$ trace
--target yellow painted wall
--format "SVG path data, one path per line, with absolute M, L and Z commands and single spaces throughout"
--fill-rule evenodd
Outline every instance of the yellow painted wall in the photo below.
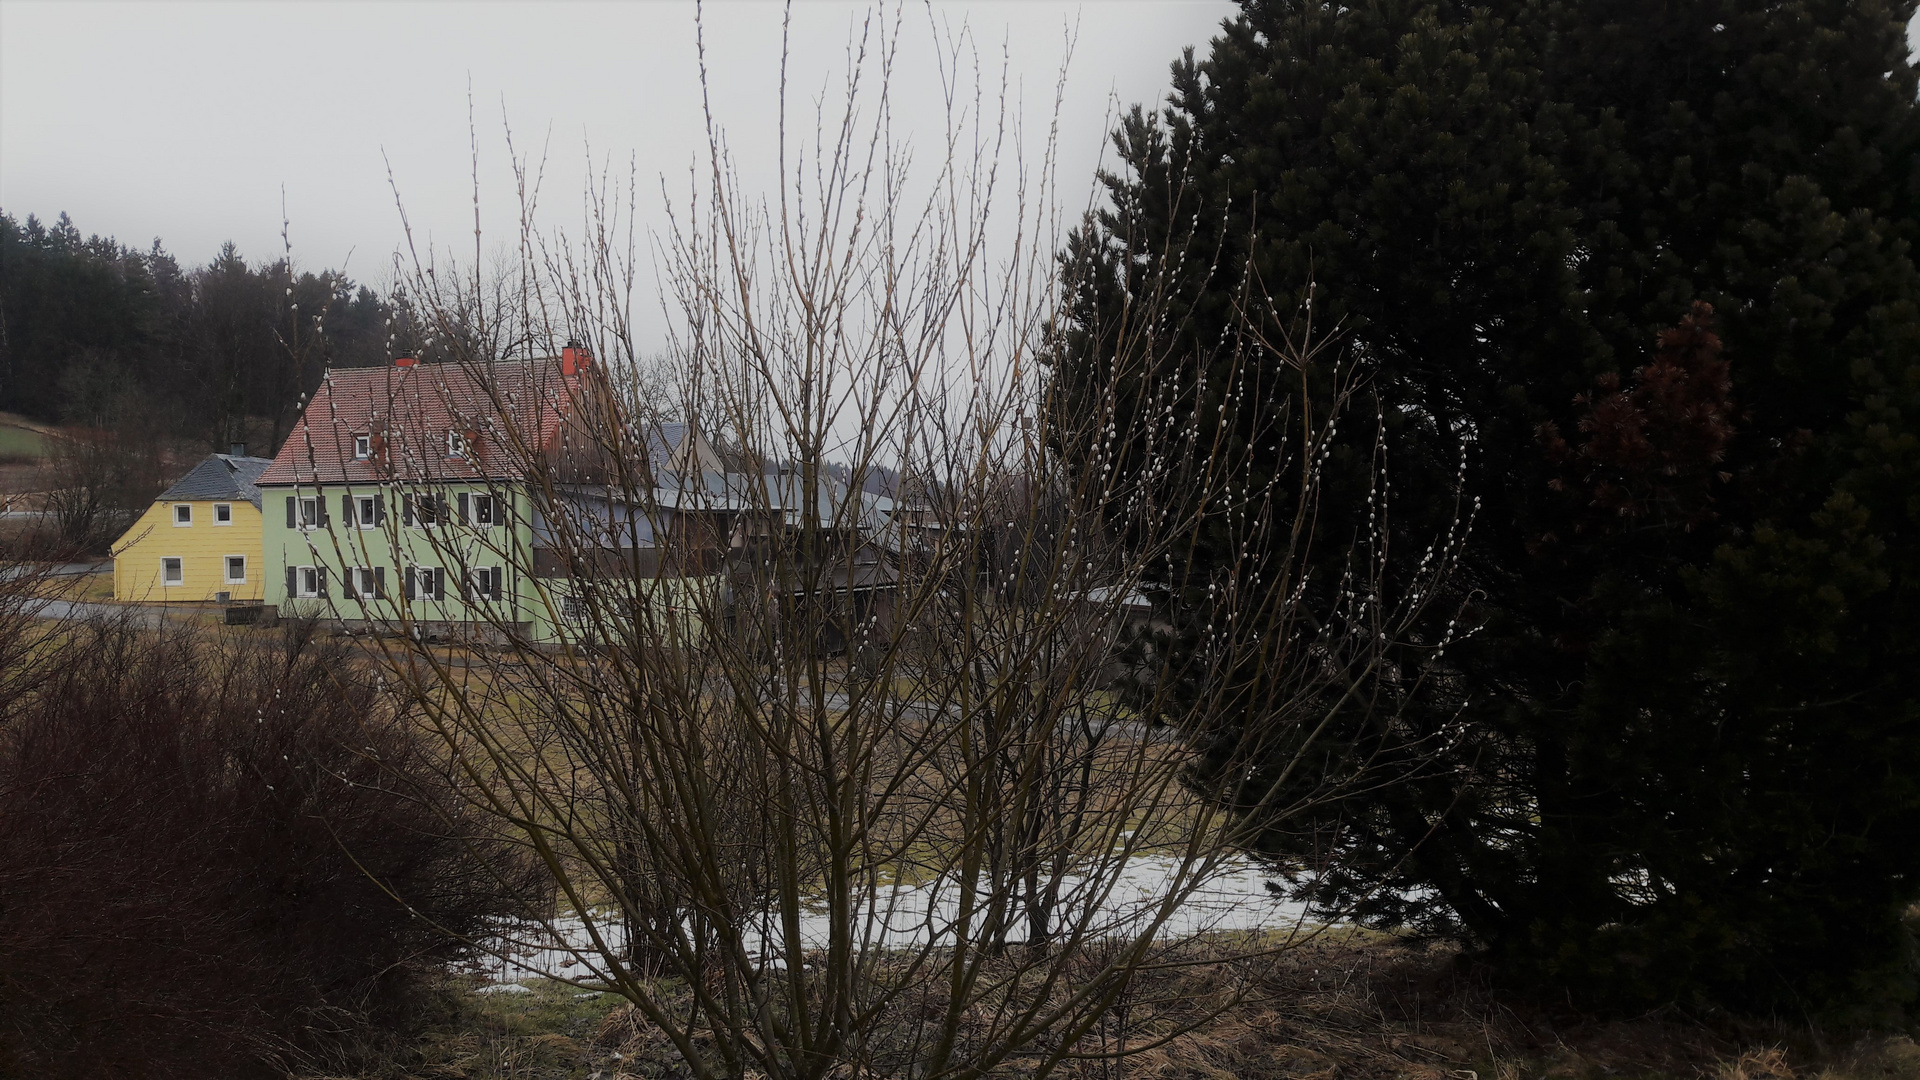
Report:
M 192 501 L 192 524 L 185 526 L 174 525 L 174 502 L 156 502 L 113 546 L 115 599 L 123 601 L 212 601 L 218 592 L 228 592 L 233 600 L 263 600 L 268 569 L 262 555 L 262 513 L 246 500 L 232 501 L 232 524 L 214 524 L 214 501 Z M 161 579 L 161 558 L 178 556 L 183 559 L 183 581 L 180 585 L 164 586 Z M 245 583 L 227 583 L 224 572 L 225 557 L 243 554 L 247 560 Z

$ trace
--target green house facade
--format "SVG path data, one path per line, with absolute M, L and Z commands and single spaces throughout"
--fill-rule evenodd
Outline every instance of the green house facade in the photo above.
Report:
M 283 617 L 334 621 L 346 627 L 432 636 L 475 637 L 510 632 L 540 641 L 558 641 L 570 582 L 562 576 L 542 583 L 533 577 L 535 511 L 526 478 L 535 459 L 552 451 L 585 395 L 595 391 L 586 354 L 570 347 L 562 356 L 478 366 L 400 362 L 390 368 L 340 369 L 329 372 L 258 485 L 263 497 L 263 557 L 268 571 L 265 601 Z
M 676 615 L 710 604 L 721 585 L 720 550 L 732 513 L 710 492 L 692 500 L 684 490 L 643 498 L 644 510 L 601 485 L 552 485 L 556 469 L 535 466 L 568 458 L 562 448 L 592 444 L 573 418 L 607 407 L 587 397 L 607 392 L 585 353 L 570 347 L 559 357 L 476 366 L 400 362 L 391 368 L 330 371 L 257 486 L 262 494 L 265 601 L 283 617 L 322 620 L 353 630 L 460 639 L 513 636 L 543 644 L 584 638 L 583 612 L 638 611 Z M 648 438 L 647 461 L 709 477 L 719 460 L 706 440 L 686 425 L 657 425 Z M 547 515 L 567 518 L 569 535 L 595 537 L 586 553 L 560 555 Z M 687 536 L 698 537 L 702 550 L 689 559 L 664 553 L 687 550 Z
M 520 484 L 481 481 L 432 484 L 304 484 L 264 489 L 269 501 L 263 539 L 266 562 L 280 571 L 267 581 L 267 602 L 286 617 L 323 618 L 439 634 L 471 630 L 512 628 L 540 639 L 553 637 L 547 612 L 554 589 L 539 590 L 525 570 L 532 562 L 532 531 L 528 500 Z

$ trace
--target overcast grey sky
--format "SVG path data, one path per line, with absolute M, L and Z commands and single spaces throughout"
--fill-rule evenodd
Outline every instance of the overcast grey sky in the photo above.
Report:
M 702 139 L 692 3 L 49 3 L 0 1 L 0 207 L 17 216 L 71 214 L 81 228 L 142 247 L 158 236 L 186 264 L 205 262 L 229 238 L 252 260 L 278 257 L 283 186 L 297 265 L 310 270 L 344 265 L 357 278 L 380 284 L 400 233 L 386 166 L 389 161 L 416 228 L 444 247 L 472 251 L 467 89 L 470 81 L 481 135 L 484 225 L 495 241 L 511 241 L 515 208 L 501 118 L 511 122 L 522 151 L 545 146 L 549 160 L 543 207 L 562 220 L 577 220 L 587 146 L 623 168 L 633 154 L 644 186 L 643 223 L 659 222 L 661 173 L 677 198 Z M 1169 64 L 1187 44 L 1201 49 L 1234 5 L 1223 0 L 949 0 L 932 5 L 933 18 L 973 29 L 988 80 L 997 80 L 1002 47 L 1030 125 L 1044 126 L 1068 33 L 1077 35 L 1062 113 L 1060 177 L 1064 192 L 1083 192 L 1103 151 L 1111 109 L 1162 98 Z M 781 39 L 781 5 L 734 0 L 707 7 L 707 52 L 717 112 L 740 156 L 771 158 Z M 804 0 L 793 8 L 791 78 L 803 101 L 838 79 L 856 23 L 871 11 L 869 4 Z M 935 137 L 943 125 L 925 8 L 912 4 L 903 72 L 895 87 L 896 127 Z M 750 171 L 749 182 L 764 186 L 772 177 Z
M 314 270 L 343 265 L 357 278 L 380 283 L 401 232 L 386 169 L 389 161 L 417 231 L 472 251 L 468 94 L 470 79 L 482 143 L 483 226 L 496 240 L 511 241 L 515 209 L 502 115 L 522 152 L 548 148 L 543 207 L 577 221 L 587 145 L 622 171 L 634 154 L 643 186 L 643 221 L 657 221 L 661 173 L 679 198 L 702 136 L 692 3 L 6 3 L 0 4 L 0 206 L 18 218 L 70 214 L 82 230 L 143 247 L 157 236 L 186 264 L 205 262 L 230 238 L 250 260 L 278 257 L 283 185 L 297 266 Z M 1099 161 L 1111 107 L 1161 99 L 1180 47 L 1204 45 L 1235 5 L 1217 0 L 935 3 L 932 17 L 974 31 L 987 79 L 997 84 L 1003 49 L 1030 125 L 1045 125 L 1069 32 L 1076 35 L 1062 120 L 1060 179 L 1067 189 L 1083 191 Z M 735 0 L 707 6 L 706 46 L 716 111 L 750 170 L 773 144 L 783 7 Z M 849 41 L 869 5 L 809 0 L 793 7 L 791 80 L 804 102 L 840 78 Z M 934 138 L 943 127 L 925 8 L 911 5 L 903 73 L 896 81 L 895 125 Z

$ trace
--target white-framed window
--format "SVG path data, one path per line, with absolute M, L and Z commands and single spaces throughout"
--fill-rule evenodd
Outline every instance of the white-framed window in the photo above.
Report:
M 450 429 L 447 433 L 447 457 L 452 458 L 467 458 L 469 448 L 466 436 L 460 431 Z
M 474 525 L 481 527 L 491 527 L 500 523 L 495 497 L 489 493 L 476 493 L 471 496 L 471 520 Z
M 295 595 L 304 598 L 322 597 L 324 588 L 324 569 L 316 566 L 300 566 L 291 568 Z
M 310 530 L 319 528 L 321 524 L 320 512 L 321 506 L 320 499 L 315 496 L 304 496 L 299 499 L 299 524 L 302 529 Z
M 244 584 L 246 580 L 246 569 L 247 561 L 245 555 L 227 555 L 224 559 L 224 566 L 225 572 L 224 583 L 231 584 Z
M 431 493 L 402 495 L 405 523 L 409 526 L 423 528 L 437 525 L 441 518 L 442 499 L 439 495 Z
M 504 576 L 502 567 L 477 567 L 469 569 L 469 584 L 467 598 L 470 602 L 498 601 L 502 599 Z
M 363 529 L 369 529 L 377 527 L 381 515 L 378 497 L 374 495 L 362 495 L 354 497 L 355 522 Z
M 213 524 L 217 526 L 227 526 L 233 523 L 232 505 L 228 503 L 214 503 L 213 508 Z
M 384 568 L 368 567 L 354 567 L 349 572 L 349 580 L 354 597 L 361 599 L 383 599 L 385 595 L 385 579 Z
M 371 436 L 367 434 L 359 434 L 354 436 L 354 460 L 367 460 L 371 458 Z
M 161 570 L 161 582 L 164 587 L 184 586 L 184 562 L 182 557 L 173 556 L 160 558 Z
M 445 568 L 417 566 L 406 569 L 406 591 L 408 599 L 414 601 L 440 601 L 444 599 L 445 577 Z
M 173 524 L 177 527 L 187 527 L 192 525 L 192 505 L 187 503 L 178 503 L 173 506 Z
M 570 595 L 561 597 L 561 617 L 568 621 L 584 621 L 589 615 L 586 604 Z

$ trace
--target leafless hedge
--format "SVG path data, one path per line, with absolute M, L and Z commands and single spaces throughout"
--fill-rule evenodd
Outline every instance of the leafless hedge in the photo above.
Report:
M 440 346 L 484 382 L 491 364 L 577 340 L 596 357 L 558 447 L 502 418 L 511 471 L 531 476 L 535 549 L 454 528 L 428 530 L 450 575 L 497 564 L 531 587 L 539 616 L 566 629 L 556 646 L 500 607 L 481 607 L 504 651 L 467 663 L 415 636 L 427 613 L 402 597 L 381 641 L 390 673 L 463 772 L 476 809 L 524 838 L 560 891 L 558 916 L 523 928 L 527 944 L 570 951 L 575 982 L 622 993 L 701 1077 L 1044 1075 L 1099 1066 L 1177 1033 L 1146 1010 L 1115 1026 L 1136 973 L 1180 958 L 1177 941 L 1208 928 L 1192 914 L 1208 881 L 1235 859 L 1241 782 L 1254 763 L 1329 772 L 1318 736 L 1333 708 L 1376 707 L 1382 649 L 1408 625 L 1451 560 L 1443 550 L 1405 601 L 1378 602 L 1380 558 L 1364 538 L 1322 539 L 1314 528 L 1319 458 L 1352 384 L 1304 417 L 1273 408 L 1250 363 L 1220 394 L 1249 438 L 1232 445 L 1150 416 L 1145 468 L 1113 469 L 1116 393 L 1077 416 L 1054 407 L 1045 359 L 1062 320 L 1050 159 L 1024 161 L 1002 98 L 968 74 L 966 38 L 941 38 L 951 123 L 920 175 L 872 102 L 892 79 L 900 24 L 874 22 L 860 36 L 844 100 L 802 120 L 783 111 L 781 189 L 764 202 L 745 193 L 713 126 L 709 158 L 659 246 L 674 329 L 663 378 L 630 321 L 639 254 L 619 237 L 633 204 L 596 187 L 584 236 L 570 244 L 525 221 L 509 288 L 416 263 L 411 289 Z M 1214 581 L 1219 619 L 1196 649 L 1152 650 L 1167 574 L 1203 536 L 1246 553 Z M 1349 589 L 1371 602 L 1305 611 L 1298 579 L 1314 542 L 1353 544 Z M 1178 365 L 1151 354 L 1159 300 L 1144 295 L 1115 338 L 1114 387 Z M 662 420 L 695 423 L 725 454 L 723 468 L 685 471 L 647 454 L 648 432 Z M 1250 333 L 1236 349 L 1279 348 L 1293 365 L 1322 363 L 1318 343 Z M 1235 487 L 1246 454 L 1280 457 L 1276 487 Z M 1248 954 L 1279 947 L 1287 934 L 1222 938 Z M 1345 760 L 1337 774 L 1369 783 L 1364 763 Z M 1332 786 L 1262 785 L 1326 798 Z M 1269 824 L 1304 807 L 1257 807 Z M 1180 739 L 1140 721 L 1172 717 Z M 1151 700 L 1115 693 L 1125 679 Z

